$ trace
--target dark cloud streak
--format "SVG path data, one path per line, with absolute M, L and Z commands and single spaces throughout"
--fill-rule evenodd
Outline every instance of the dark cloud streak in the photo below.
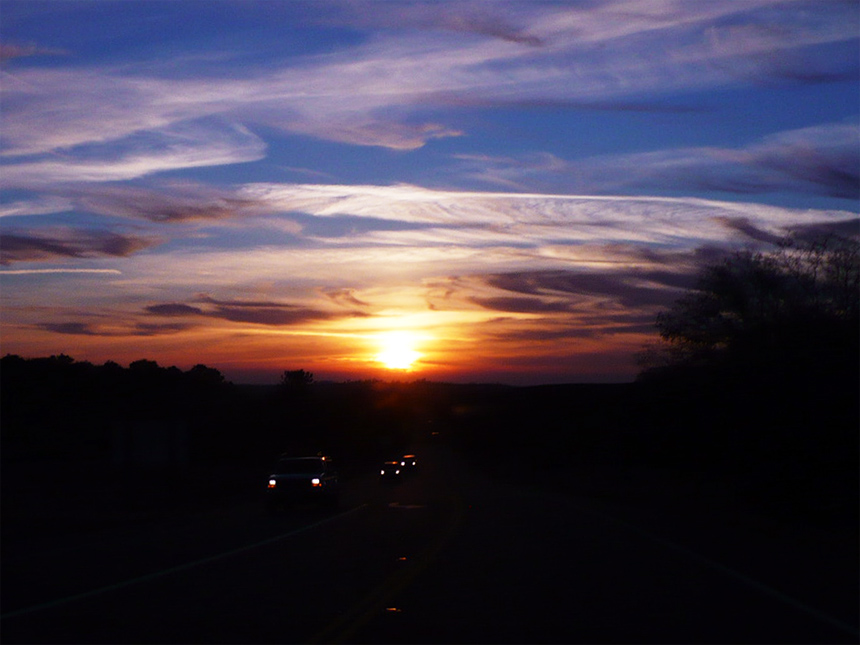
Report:
M 775 244 L 780 241 L 781 236 L 764 231 L 752 224 L 749 219 L 744 217 L 730 218 L 719 218 L 719 220 L 725 224 L 727 228 L 740 232 L 751 239 L 769 244 Z
M 128 330 L 117 330 L 113 328 L 107 331 L 102 329 L 97 325 L 85 322 L 65 322 L 63 323 L 42 323 L 36 326 L 42 330 L 64 335 L 101 337 L 110 338 L 120 338 L 129 336 L 136 337 L 148 337 L 164 335 L 170 335 L 191 329 L 193 325 L 183 324 L 150 324 L 138 323 Z
M 338 289 L 336 290 L 326 291 L 325 295 L 333 301 L 339 304 L 344 304 L 348 306 L 359 307 L 366 307 L 370 304 L 361 300 L 355 296 L 353 290 L 349 289 Z
M 222 307 L 207 315 L 233 322 L 257 324 L 272 326 L 290 326 L 316 320 L 324 320 L 336 317 L 332 314 L 313 309 L 297 308 L 293 309 L 275 308 Z
M 548 301 L 537 298 L 509 297 L 471 297 L 470 301 L 486 309 L 505 312 L 528 313 L 556 313 L 569 312 L 572 306 L 570 302 Z
M 220 220 L 237 216 L 254 209 L 258 204 L 253 200 L 239 198 L 226 189 L 219 189 L 191 182 L 168 182 L 152 188 L 133 186 L 105 186 L 78 188 L 60 191 L 61 195 L 72 198 L 83 208 L 99 214 L 148 220 L 157 223 L 177 223 L 192 221 Z
M 0 265 L 7 266 L 17 262 L 35 262 L 52 261 L 71 258 L 76 259 L 103 257 L 127 257 L 137 252 L 163 243 L 160 239 L 101 231 L 85 230 L 55 230 L 37 233 L 5 233 L 0 236 Z
M 102 335 L 93 326 L 88 323 L 80 322 L 67 322 L 63 323 L 43 323 L 37 326 L 44 330 L 59 334 L 70 335 L 75 335 L 98 336 Z
M 536 271 L 486 275 L 485 280 L 490 286 L 512 292 L 540 296 L 567 294 L 573 300 L 584 297 L 598 297 L 614 301 L 626 307 L 636 308 L 669 305 L 677 296 L 679 290 L 693 281 L 692 276 L 664 271 L 645 271 L 625 274 L 613 273 L 580 273 L 561 271 Z M 530 311 L 538 312 L 544 303 L 538 301 L 537 308 Z
M 214 305 L 214 309 L 207 309 L 182 303 L 169 303 L 150 305 L 144 308 L 145 312 L 151 315 L 173 317 L 201 317 L 225 320 L 232 322 L 255 324 L 270 326 L 290 326 L 315 321 L 337 319 L 345 317 L 365 317 L 364 312 L 350 311 L 345 314 L 329 312 L 319 309 L 304 307 L 287 303 L 280 303 L 265 301 L 228 301 L 218 300 L 202 293 L 197 301 L 209 305 Z
M 145 309 L 148 313 L 161 316 L 201 316 L 206 314 L 202 309 L 179 303 L 168 303 L 166 304 L 147 306 Z

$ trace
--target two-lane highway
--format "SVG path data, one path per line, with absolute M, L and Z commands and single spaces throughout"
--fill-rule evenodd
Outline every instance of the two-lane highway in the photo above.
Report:
M 275 516 L 267 515 L 258 499 L 181 518 L 104 531 L 58 542 L 47 539 L 26 544 L 4 544 L 1 635 L 4 643 L 191 643 L 360 642 L 365 643 L 618 642 L 857 642 L 857 624 L 849 590 L 843 604 L 830 604 L 812 592 L 802 598 L 734 566 L 662 537 L 657 531 L 618 518 L 599 505 L 531 486 L 498 483 L 470 470 L 444 445 L 416 446 L 421 470 L 397 486 L 380 486 L 373 471 L 349 482 L 340 508 L 334 511 L 303 508 Z M 851 583 L 851 571 L 833 585 Z

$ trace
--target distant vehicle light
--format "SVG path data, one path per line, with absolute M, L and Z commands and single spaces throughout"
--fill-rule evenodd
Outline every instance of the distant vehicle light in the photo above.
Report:
M 395 474 L 400 474 L 400 470 L 399 469 L 395 471 Z
M 381 470 L 380 473 L 381 475 L 385 475 L 385 470 Z
M 405 466 L 406 464 L 405 460 L 404 462 L 403 460 L 401 463 L 401 466 Z
M 268 488 L 275 488 L 276 486 L 276 480 L 272 479 L 270 479 L 268 483 Z
M 412 463 L 413 467 L 414 465 L 415 467 L 416 463 L 414 460 Z
M 321 486 L 321 482 L 319 478 L 314 478 L 311 480 L 312 486 Z

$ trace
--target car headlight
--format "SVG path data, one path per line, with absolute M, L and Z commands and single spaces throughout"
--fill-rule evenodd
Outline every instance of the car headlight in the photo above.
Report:
M 394 473 L 399 475 L 400 474 L 400 470 L 399 469 L 395 471 L 396 472 Z
M 313 478 L 311 481 L 312 486 L 316 487 L 321 486 L 321 480 L 318 478 Z
M 270 479 L 268 483 L 268 488 L 275 488 L 276 486 L 276 480 L 274 479 Z
M 385 470 L 381 470 L 380 473 L 380 475 L 385 475 Z

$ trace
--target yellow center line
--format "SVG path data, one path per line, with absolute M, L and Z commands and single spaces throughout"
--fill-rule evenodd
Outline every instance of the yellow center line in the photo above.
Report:
M 372 619 L 391 606 L 391 601 L 419 576 L 425 570 L 453 536 L 461 524 L 465 515 L 465 505 L 460 495 L 455 495 L 452 499 L 454 507 L 451 519 L 433 542 L 407 567 L 399 570 L 390 576 L 345 613 L 308 640 L 307 644 L 328 643 L 350 643 L 355 634 Z

